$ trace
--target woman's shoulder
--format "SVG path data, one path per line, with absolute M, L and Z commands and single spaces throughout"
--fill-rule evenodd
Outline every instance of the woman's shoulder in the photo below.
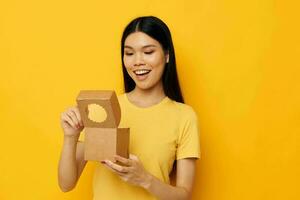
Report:
M 198 116 L 197 115 L 194 109 L 191 105 L 185 103 L 177 102 L 173 100 L 172 101 L 174 106 L 181 116 L 189 118 L 193 118 Z

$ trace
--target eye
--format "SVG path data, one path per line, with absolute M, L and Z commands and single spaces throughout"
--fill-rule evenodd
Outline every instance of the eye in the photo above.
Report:
M 151 54 L 155 51 L 146 51 L 148 52 L 143 52 L 146 54 Z
M 127 53 L 126 51 L 125 55 L 130 56 L 134 54 L 132 53 Z

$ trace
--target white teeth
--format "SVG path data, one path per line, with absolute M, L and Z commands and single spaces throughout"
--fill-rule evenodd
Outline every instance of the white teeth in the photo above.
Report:
M 152 70 L 137 70 L 133 72 L 138 75 L 139 75 L 147 73 L 151 71 Z

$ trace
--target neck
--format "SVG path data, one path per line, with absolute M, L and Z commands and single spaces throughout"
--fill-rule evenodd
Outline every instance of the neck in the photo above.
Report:
M 134 90 L 129 93 L 129 98 L 130 96 L 131 101 L 141 106 L 149 106 L 157 103 L 161 101 L 166 96 L 164 92 L 162 83 L 159 84 L 158 83 L 155 87 L 145 90 L 137 87 L 136 86 Z

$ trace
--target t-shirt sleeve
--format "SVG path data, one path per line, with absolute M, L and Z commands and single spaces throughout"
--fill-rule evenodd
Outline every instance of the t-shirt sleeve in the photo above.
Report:
M 193 109 L 192 108 L 190 113 L 189 111 L 183 122 L 183 125 L 180 132 L 178 140 L 177 147 L 176 158 L 177 160 L 185 158 L 200 158 L 200 142 L 198 125 L 198 121 L 197 116 Z

